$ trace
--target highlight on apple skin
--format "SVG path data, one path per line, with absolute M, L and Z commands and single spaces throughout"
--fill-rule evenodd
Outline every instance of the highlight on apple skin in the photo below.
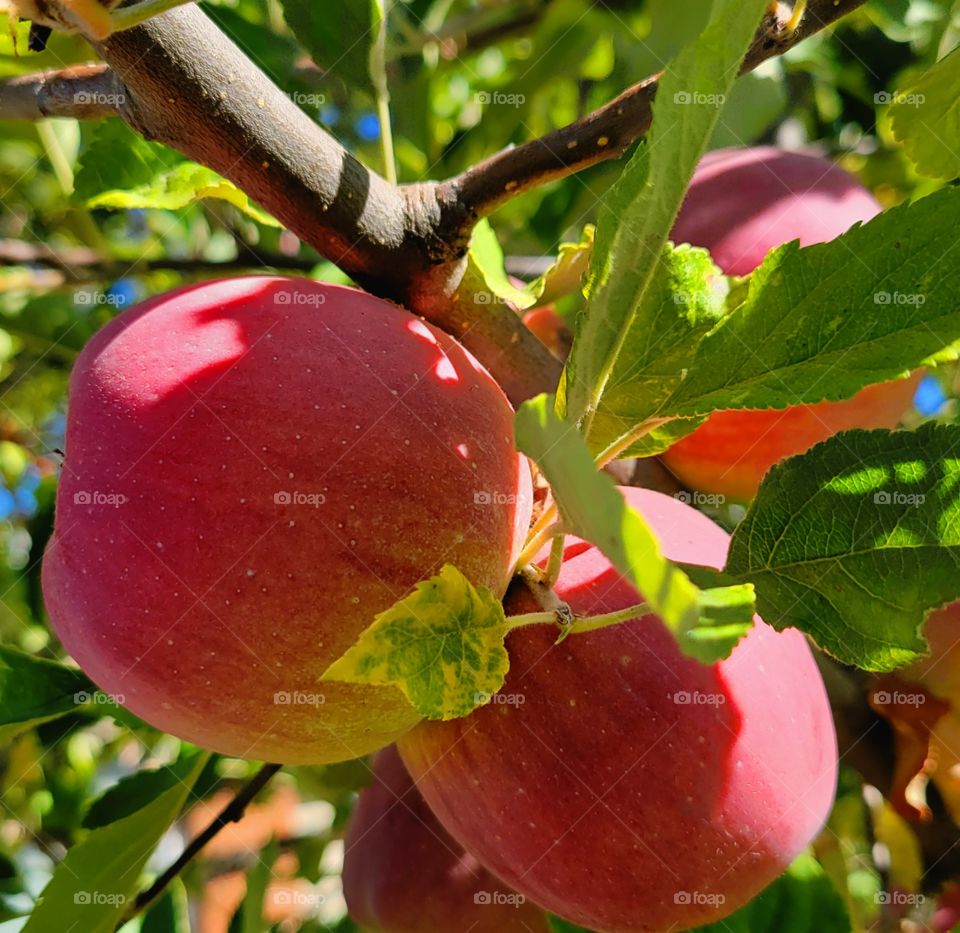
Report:
M 866 222 L 880 212 L 880 205 L 856 179 L 825 158 L 767 147 L 711 151 L 700 163 L 670 238 L 709 249 L 715 262 L 727 275 L 747 275 L 756 268 L 771 249 L 797 238 L 803 247 L 832 240 L 858 222 Z M 740 501 L 752 499 L 764 474 L 779 460 L 801 453 L 839 431 L 854 428 L 895 428 L 909 409 L 920 378 L 919 372 L 910 378 L 869 386 L 848 400 L 797 406 L 784 410 L 714 412 L 700 427 L 671 447 L 662 458 L 671 471 L 689 487 Z
M 723 919 L 773 881 L 814 837 L 829 814 L 838 773 L 836 738 L 827 697 L 810 649 L 799 631 L 776 632 L 759 620 L 727 660 L 707 667 L 682 655 L 671 633 L 653 616 L 570 637 L 558 645 L 549 626 L 518 629 L 507 638 L 512 667 L 495 701 L 464 718 L 447 722 L 423 721 L 397 743 L 419 790 L 448 831 L 490 871 L 552 913 L 599 933 L 635 933 L 687 928 Z M 669 559 L 719 567 L 724 564 L 729 536 L 700 512 L 664 494 L 633 488 L 623 493 L 650 523 Z M 638 594 L 593 546 L 569 540 L 556 592 L 580 615 L 612 611 L 638 603 Z M 532 598 L 522 589 L 507 596 L 508 615 L 536 611 Z
M 379 614 L 446 563 L 454 564 L 474 583 L 502 595 L 528 526 L 532 499 L 529 465 L 513 446 L 512 409 L 483 366 L 452 338 L 392 304 L 349 288 L 298 279 L 247 277 L 190 286 L 153 299 L 114 318 L 82 351 L 71 377 L 65 461 L 58 492 L 55 529 L 42 567 L 45 601 L 55 630 L 76 661 L 106 693 L 161 730 L 226 754 L 285 763 L 315 763 L 350 759 L 387 745 L 419 718 L 397 689 L 320 682 L 320 676 Z
M 343 887 L 350 915 L 363 929 L 380 933 L 533 933 L 549 933 L 544 912 L 489 873 L 444 830 L 416 788 L 393 745 L 377 753 L 372 766 L 374 780 L 361 792 L 347 827 L 344 844 Z

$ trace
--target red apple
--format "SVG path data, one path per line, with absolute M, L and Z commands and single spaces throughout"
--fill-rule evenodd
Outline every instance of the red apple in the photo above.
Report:
M 378 753 L 373 766 L 373 784 L 361 792 L 346 832 L 343 877 L 344 892 L 351 918 L 366 930 L 387 933 L 548 933 L 545 913 L 490 874 L 444 830 L 415 787 L 394 746 Z
M 748 275 L 773 248 L 797 238 L 803 246 L 833 240 L 858 221 L 867 221 L 880 212 L 880 205 L 858 181 L 827 159 L 768 147 L 719 150 L 707 155 L 699 166 L 673 230 L 672 239 L 707 248 L 727 275 Z M 779 460 L 798 454 L 841 430 L 853 428 L 894 428 L 910 408 L 920 375 L 867 388 L 850 399 L 776 411 L 735 411 L 714 413 L 698 429 L 670 448 L 661 459 L 689 487 L 743 501 L 752 498 L 764 474 Z
M 528 310 L 523 316 L 523 322 L 542 343 L 555 355 L 562 359 L 566 358 L 569 353 L 572 341 L 572 335 L 563 317 L 557 313 L 551 305 Z
M 950 933 L 960 927 L 960 885 L 954 882 L 947 885 L 937 899 L 937 905 L 932 920 L 932 927 L 933 933 Z
M 504 687 L 493 701 L 462 720 L 421 723 L 397 743 L 420 792 L 448 831 L 489 870 L 548 911 L 600 933 L 677 930 L 715 921 L 734 911 L 772 881 L 813 838 L 831 809 L 837 773 L 836 740 L 827 697 L 810 650 L 799 631 L 776 632 L 759 620 L 727 660 L 708 667 L 681 655 L 672 635 L 655 616 L 572 636 L 557 646 L 553 627 L 535 626 L 514 631 L 507 640 L 512 664 Z M 729 536 L 701 513 L 664 494 L 633 488 L 623 492 L 652 526 L 669 558 L 718 567 L 724 564 Z M 615 611 L 641 599 L 595 547 L 571 542 L 556 591 L 579 615 Z M 531 595 L 518 588 L 507 595 L 508 615 L 536 610 Z
M 43 569 L 44 594 L 53 625 L 66 648 L 100 687 L 157 728 L 229 755 L 296 763 L 343 761 L 384 746 L 416 722 L 417 715 L 397 689 L 320 682 L 320 676 L 380 613 L 449 561 L 475 583 L 502 595 L 527 529 L 531 506 L 529 466 L 512 446 L 512 408 L 486 371 L 456 341 L 395 306 L 350 288 L 296 279 L 249 277 L 188 286 L 123 313 L 94 337 L 78 359 L 71 379 L 66 458 L 58 492 L 56 526 Z

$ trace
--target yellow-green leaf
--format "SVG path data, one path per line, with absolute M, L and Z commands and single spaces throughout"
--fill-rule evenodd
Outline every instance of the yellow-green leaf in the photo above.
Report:
M 509 628 L 501 604 L 488 589 L 474 587 L 455 566 L 445 565 L 437 576 L 418 583 L 413 592 L 380 615 L 348 652 L 325 672 L 322 679 L 398 687 L 421 714 L 430 719 L 450 719 L 464 716 L 501 688 L 510 663 L 503 641 Z
M 910 159 L 922 174 L 936 178 L 951 179 L 960 175 L 960 50 L 955 50 L 928 69 L 913 85 L 891 96 L 890 116 L 894 137 L 902 143 Z

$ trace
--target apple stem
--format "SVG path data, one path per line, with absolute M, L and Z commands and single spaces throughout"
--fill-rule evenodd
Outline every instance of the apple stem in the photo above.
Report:
M 581 634 L 643 617 L 651 612 L 651 608 L 645 601 L 621 610 L 592 616 L 574 617 L 574 621 L 563 629 L 555 644 L 560 643 L 572 634 Z
M 545 528 L 554 523 L 558 514 L 558 507 L 556 501 L 554 500 L 545 506 L 543 510 L 528 532 L 527 540 L 529 541 L 536 537 Z
M 611 444 L 600 453 L 596 459 L 597 467 L 601 469 L 611 462 L 621 457 L 634 444 L 652 431 L 676 419 L 672 418 L 649 418 L 630 432 Z
M 543 611 L 550 616 L 548 620 L 572 619 L 573 615 L 568 605 L 558 597 L 552 588 L 546 584 L 543 570 L 534 564 L 528 564 L 521 570 L 519 575 Z
M 783 27 L 785 32 L 789 34 L 796 31 L 803 19 L 807 4 L 807 0 L 796 0 L 791 17 Z
M 377 114 L 380 130 L 380 145 L 384 178 L 392 185 L 397 184 L 397 175 L 390 109 L 390 96 L 387 78 L 386 59 L 386 41 L 389 0 L 377 0 L 376 6 L 379 16 L 379 22 L 376 28 L 375 40 L 370 51 L 370 72 L 375 91 Z
M 559 537 L 562 542 L 562 525 L 558 521 L 531 535 L 517 560 L 514 572 L 522 575 L 524 567 L 530 565 L 533 559 L 543 546 L 552 538 Z
M 564 536 L 558 535 L 552 541 L 549 560 L 543 576 L 543 585 L 552 590 L 558 579 L 562 564 L 564 551 Z
M 543 570 L 530 563 L 520 571 L 520 576 L 541 608 L 541 611 L 507 617 L 508 626 L 506 634 L 516 629 L 537 624 L 556 624 L 560 630 L 556 643 L 560 643 L 570 635 L 599 629 L 648 614 L 651 610 L 647 603 L 641 603 L 613 612 L 590 616 L 576 616 L 569 605 L 559 597 L 552 587 L 547 585 Z M 562 558 L 562 546 L 559 550 Z
M 643 602 L 618 611 L 590 616 L 574 616 L 566 603 L 560 603 L 556 609 L 517 615 L 508 617 L 508 632 L 531 625 L 542 624 L 555 624 L 561 629 L 556 644 L 560 643 L 572 634 L 580 634 L 614 625 L 649 614 L 651 610 L 647 603 Z M 564 609 L 569 615 L 565 616 Z

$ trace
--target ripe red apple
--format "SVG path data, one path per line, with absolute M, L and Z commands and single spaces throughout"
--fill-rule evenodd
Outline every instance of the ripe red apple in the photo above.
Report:
M 858 181 L 825 158 L 763 147 L 714 151 L 705 157 L 698 168 L 672 233 L 673 240 L 707 248 L 723 271 L 731 275 L 749 275 L 771 249 L 797 238 L 803 247 L 834 239 L 858 221 L 867 221 L 880 212 L 880 205 Z M 735 411 L 714 413 L 698 429 L 671 447 L 661 459 L 689 487 L 743 501 L 752 498 L 764 474 L 779 460 L 798 454 L 841 430 L 853 428 L 894 428 L 909 409 L 920 375 L 866 388 L 849 400 L 771 411 Z
M 319 682 L 323 671 L 346 651 L 376 616 L 449 561 L 475 583 L 502 594 L 528 526 L 531 504 L 529 466 L 512 445 L 512 408 L 486 371 L 456 341 L 395 306 L 350 288 L 296 279 L 249 277 L 188 286 L 123 313 L 94 337 L 78 359 L 71 379 L 66 458 L 58 492 L 56 528 L 44 562 L 44 594 L 53 625 L 67 649 L 99 686 L 157 728 L 226 754 L 291 763 L 342 761 L 384 746 L 415 723 L 418 716 L 397 689 Z
M 551 912 L 600 933 L 678 930 L 721 919 L 746 902 L 776 877 L 813 838 L 831 809 L 837 773 L 836 739 L 826 694 L 809 648 L 799 631 L 776 632 L 760 620 L 727 660 L 707 667 L 682 655 L 670 633 L 655 616 L 569 637 L 557 646 L 553 627 L 535 626 L 517 630 L 507 640 L 512 665 L 503 688 L 493 701 L 462 720 L 423 722 L 397 742 L 416 785 L 447 830 L 492 873 Z M 702 514 L 670 496 L 634 488 L 623 492 L 652 526 L 669 558 L 718 567 L 724 564 L 729 536 Z M 615 611 L 639 602 L 638 594 L 594 547 L 571 542 L 556 591 L 579 615 Z M 518 589 L 507 594 L 508 615 L 536 610 L 531 595 Z
M 352 919 L 366 930 L 394 933 L 548 933 L 545 913 L 490 874 L 443 829 L 414 785 L 393 745 L 378 753 L 373 764 L 373 784 L 361 792 L 347 828 L 342 878 L 345 896 Z

